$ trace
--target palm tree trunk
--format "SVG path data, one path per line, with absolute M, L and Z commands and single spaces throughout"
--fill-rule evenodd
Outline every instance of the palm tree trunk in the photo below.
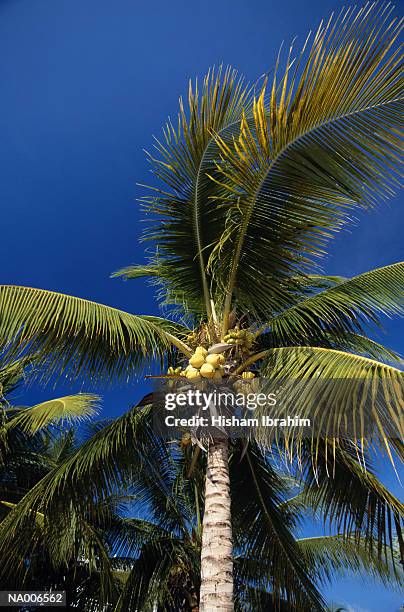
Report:
M 200 612 L 233 612 L 233 570 L 232 547 L 231 509 L 228 455 L 228 439 L 215 439 L 209 444 L 205 490 L 205 507 L 202 531 L 201 569 Z

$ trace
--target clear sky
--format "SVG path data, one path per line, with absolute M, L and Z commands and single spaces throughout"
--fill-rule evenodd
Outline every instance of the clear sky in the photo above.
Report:
M 158 136 L 165 118 L 176 115 L 178 95 L 186 93 L 188 79 L 219 63 L 232 64 L 251 81 L 272 68 L 282 39 L 288 44 L 296 34 L 301 44 L 309 30 L 317 27 L 320 20 L 343 6 L 336 0 L 210 0 L 187 2 L 180 0 L 0 0 L 0 122 L 1 282 L 41 287 L 95 300 L 138 313 L 156 313 L 152 291 L 140 281 L 109 280 L 109 273 L 124 265 L 142 261 L 142 249 L 137 243 L 141 227 L 136 199 L 141 193 L 135 183 L 150 182 L 149 170 L 142 149 L 151 147 L 153 133 Z M 367 217 L 361 217 L 359 227 L 335 239 L 325 264 L 325 272 L 349 276 L 403 259 L 404 195 L 400 195 Z M 355 612 L 393 612 L 399 609 L 400 596 L 381 587 L 348 580 L 336 584 L 329 595 L 336 601 L 349 604 Z M 134 385 L 105 394 L 104 415 L 122 413 L 138 398 L 142 390 Z M 387 321 L 384 342 L 404 355 L 404 321 Z M 49 396 L 51 392 L 32 389 L 28 395 L 32 402 Z M 396 13 L 403 9 L 402 0 L 397 0 Z

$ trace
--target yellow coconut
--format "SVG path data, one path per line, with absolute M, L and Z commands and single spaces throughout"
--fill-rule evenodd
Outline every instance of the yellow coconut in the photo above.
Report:
M 220 360 L 221 355 L 219 354 L 208 354 L 205 360 L 207 364 L 208 363 L 212 365 L 216 368 L 220 365 L 221 361 Z
M 208 363 L 204 363 L 200 369 L 200 374 L 205 378 L 211 378 L 214 376 L 215 370 L 214 366 L 212 364 Z
M 203 364 L 205 361 L 205 360 L 204 356 L 200 353 L 195 353 L 190 359 L 189 361 L 190 365 L 196 368 L 200 368 Z
M 206 357 L 208 353 L 208 351 L 202 346 L 198 346 L 195 350 L 195 354 L 200 354 L 204 357 Z
M 201 378 L 199 370 L 198 370 L 195 368 L 191 368 L 187 370 L 186 375 L 187 379 L 195 381 L 197 381 Z

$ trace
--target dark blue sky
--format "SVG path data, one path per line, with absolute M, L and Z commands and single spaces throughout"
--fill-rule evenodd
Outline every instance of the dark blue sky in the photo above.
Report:
M 0 0 L 0 163 L 1 239 L 2 283 L 23 284 L 69 293 L 139 313 L 157 311 L 151 290 L 140 281 L 125 282 L 109 279 L 109 273 L 126 264 L 142 261 L 142 250 L 137 241 L 141 228 L 136 197 L 142 194 L 135 182 L 151 181 L 142 149 L 151 147 L 152 134 L 159 135 L 165 118 L 176 115 L 178 95 L 186 93 L 188 78 L 203 74 L 210 65 L 232 64 L 251 81 L 272 68 L 282 39 L 288 43 L 296 34 L 302 43 L 308 31 L 342 4 L 335 0 L 242 0 L 207 0 L 203 2 L 114 0 Z M 334 240 L 325 268 L 329 274 L 351 275 L 403 259 L 404 200 L 402 195 L 360 220 L 360 226 Z M 356 581 L 345 581 L 331 591 L 334 599 L 352 604 L 354 611 L 391 612 L 399 608 L 400 598 L 379 587 L 365 587 Z M 134 386 L 105 394 L 104 414 L 121 413 L 136 399 L 140 391 Z M 384 342 L 404 355 L 404 322 L 387 321 Z M 31 390 L 31 400 L 49 396 L 50 391 Z

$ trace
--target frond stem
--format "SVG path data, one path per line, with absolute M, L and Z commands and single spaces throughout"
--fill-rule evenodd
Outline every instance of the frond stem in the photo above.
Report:
M 190 357 L 192 356 L 192 351 L 190 347 L 185 343 L 175 336 L 167 332 L 164 332 L 164 333 L 169 341 L 177 348 L 182 352 L 185 356 Z

